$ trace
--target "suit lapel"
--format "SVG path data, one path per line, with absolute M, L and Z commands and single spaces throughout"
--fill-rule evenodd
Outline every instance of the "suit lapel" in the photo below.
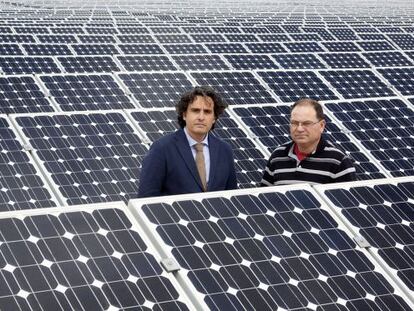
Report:
M 175 141 L 176 139 L 176 147 L 178 152 L 182 158 L 185 166 L 186 166 L 197 183 L 200 187 L 202 190 L 202 186 L 200 178 L 197 169 L 188 141 L 186 137 L 183 129 L 181 129 L 176 132 Z

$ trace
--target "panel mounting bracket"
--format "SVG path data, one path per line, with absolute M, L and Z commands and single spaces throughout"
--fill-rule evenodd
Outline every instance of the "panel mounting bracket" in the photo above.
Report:
M 160 263 L 161 263 L 162 267 L 168 272 L 175 272 L 180 270 L 180 266 L 178 264 L 175 260 L 176 259 L 170 258 L 165 258 L 163 259 L 162 259 Z

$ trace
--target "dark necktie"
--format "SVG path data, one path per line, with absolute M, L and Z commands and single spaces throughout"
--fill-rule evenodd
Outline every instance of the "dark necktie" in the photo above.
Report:
M 206 172 L 204 156 L 203 149 L 203 144 L 201 143 L 197 143 L 196 145 L 195 143 L 196 156 L 195 161 L 196 159 L 196 164 L 199 175 L 203 186 L 203 191 L 206 191 L 207 189 L 206 176 Z

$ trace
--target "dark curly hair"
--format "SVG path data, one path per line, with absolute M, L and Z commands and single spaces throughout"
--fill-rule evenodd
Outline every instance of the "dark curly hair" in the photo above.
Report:
M 177 117 L 179 125 L 182 129 L 186 126 L 186 122 L 183 118 L 183 114 L 187 111 L 188 106 L 194 101 L 197 96 L 205 97 L 205 96 L 209 97 L 213 100 L 214 104 L 214 113 L 216 121 L 220 115 L 224 112 L 228 105 L 224 103 L 221 97 L 216 93 L 214 89 L 208 86 L 195 86 L 192 90 L 187 92 L 183 94 L 178 102 L 175 107 L 177 112 Z M 213 129 L 215 124 L 214 122 L 211 129 Z

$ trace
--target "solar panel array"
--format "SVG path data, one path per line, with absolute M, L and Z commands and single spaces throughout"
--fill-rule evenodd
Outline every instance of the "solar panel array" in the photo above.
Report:
M 374 8 L 369 2 L 336 3 L 319 1 L 312 4 L 235 1 L 163 1 L 106 1 L 103 6 L 77 1 L 29 1 L 2 2 L 0 13 L 0 309 L 9 310 L 296 310 L 319 310 L 414 310 L 413 186 L 414 166 L 414 11 L 410 1 L 384 2 Z M 239 188 L 251 188 L 233 191 L 136 200 L 141 163 L 152 142 L 177 128 L 176 114 L 173 108 L 182 93 L 201 83 L 213 86 L 230 106 L 217 123 L 213 133 L 228 142 L 233 148 Z M 355 160 L 359 182 L 333 185 L 257 188 L 267 159 L 276 146 L 289 140 L 289 106 L 304 95 L 322 101 L 327 117 L 326 137 Z

